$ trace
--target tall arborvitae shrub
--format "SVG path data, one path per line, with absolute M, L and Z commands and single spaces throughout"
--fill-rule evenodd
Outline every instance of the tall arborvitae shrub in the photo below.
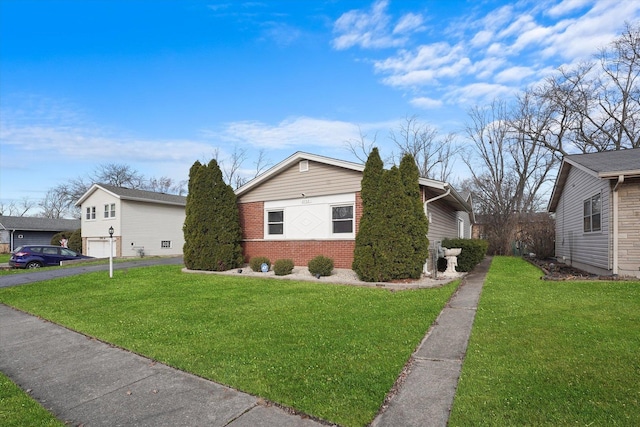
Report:
M 406 234 L 410 236 L 412 247 L 412 252 L 408 267 L 409 278 L 419 278 L 422 273 L 424 264 L 428 258 L 429 241 L 427 237 L 428 229 L 428 220 L 425 214 L 421 197 L 419 183 L 420 174 L 414 158 L 411 154 L 405 154 L 402 159 L 399 168 L 406 196 L 408 197 L 410 206 L 410 214 L 406 226 Z
M 377 225 L 382 219 L 378 202 L 379 198 L 380 185 L 384 171 L 384 167 L 377 148 L 373 148 L 366 162 L 361 183 L 362 214 L 356 238 L 352 268 L 362 281 L 378 281 L 382 280 L 380 265 L 377 261 L 378 256 L 377 251 L 379 241 L 381 237 L 378 233 L 380 229 Z
M 243 261 L 241 242 L 242 235 L 235 193 L 231 187 L 224 182 L 221 170 L 214 159 L 206 166 L 197 161 L 190 169 L 185 222 L 183 227 L 185 242 L 183 250 L 185 266 L 190 269 L 199 270 L 221 271 L 235 268 L 241 265 Z

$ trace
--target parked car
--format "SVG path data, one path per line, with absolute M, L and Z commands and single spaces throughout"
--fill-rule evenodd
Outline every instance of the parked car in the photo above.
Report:
M 75 252 L 67 248 L 50 245 L 28 245 L 17 248 L 12 254 L 9 260 L 9 266 L 16 268 L 39 268 L 45 266 L 59 266 L 61 261 L 70 260 L 86 259 L 93 258 Z

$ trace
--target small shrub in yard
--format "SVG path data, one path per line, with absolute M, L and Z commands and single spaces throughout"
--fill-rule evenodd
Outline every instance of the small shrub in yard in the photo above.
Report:
M 263 263 L 266 263 L 269 269 L 271 268 L 271 264 L 270 260 L 266 257 L 262 257 L 258 256 L 259 257 L 254 257 L 250 259 L 249 264 L 250 268 L 255 272 L 261 272 L 261 267 Z
M 309 271 L 312 275 L 316 276 L 318 273 L 322 276 L 330 276 L 334 266 L 333 259 L 320 255 L 309 261 L 308 265 Z
M 470 271 L 483 260 L 487 252 L 488 247 L 488 243 L 486 240 L 478 239 L 444 239 L 442 242 L 442 246 L 448 248 L 462 248 L 462 253 L 457 257 L 458 266 L 457 271 L 464 272 Z M 445 261 L 445 268 L 446 266 L 446 259 Z
M 280 276 L 291 274 L 293 270 L 294 266 L 294 262 L 290 259 L 280 259 L 275 261 L 273 268 L 275 275 Z

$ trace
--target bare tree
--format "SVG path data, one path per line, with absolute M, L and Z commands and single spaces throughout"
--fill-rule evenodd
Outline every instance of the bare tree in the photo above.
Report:
M 163 176 L 159 178 L 152 177 L 146 180 L 144 187 L 145 190 L 162 193 L 180 195 L 184 195 L 186 191 L 185 189 L 186 185 L 186 181 L 176 182 L 170 177 Z
M 69 216 L 79 217 L 79 211 L 75 210 L 73 204 L 70 204 L 64 193 L 59 191 L 55 188 L 48 190 L 45 196 L 38 204 L 41 213 L 38 216 L 45 218 L 50 218 L 54 219 L 63 218 Z
M 609 45 L 599 50 L 597 61 L 590 63 L 583 63 L 571 68 L 560 68 L 557 74 L 547 79 L 542 85 L 529 91 L 528 96 L 537 98 L 539 103 L 545 107 L 548 118 L 547 126 L 541 130 L 539 137 L 529 137 L 553 152 L 559 157 L 577 152 L 584 153 L 632 148 L 640 148 L 640 27 L 627 24 L 624 32 Z
M 225 159 L 221 159 L 220 150 L 216 147 L 213 153 L 213 159 L 215 159 L 222 171 L 224 181 L 235 189 L 240 187 L 266 170 L 272 164 L 266 157 L 266 150 L 260 149 L 256 158 L 253 163 L 255 168 L 251 173 L 246 170 L 243 170 L 243 166 L 249 157 L 246 148 L 239 148 L 236 144 L 232 153 Z
M 469 111 L 471 121 L 465 129 L 472 144 L 471 150 L 463 158 L 471 174 L 471 179 L 466 183 L 466 187 L 473 192 L 475 205 L 484 221 L 485 233 L 490 242 L 490 251 L 499 254 L 508 253 L 519 213 L 536 212 L 541 206 L 541 190 L 555 164 L 556 158 L 543 147 L 534 143 L 523 130 L 537 127 L 546 118 L 538 116 L 539 110 L 524 98 L 511 107 L 500 101 L 494 101 L 490 106 L 482 108 L 477 107 Z
M 358 125 L 359 135 L 359 139 L 351 139 L 346 141 L 345 143 L 347 150 L 355 156 L 360 162 L 364 164 L 367 160 L 371 151 L 376 144 L 377 134 L 374 134 L 373 138 L 369 142 L 367 139 L 367 135 L 363 133 L 360 127 Z
M 421 177 L 434 179 L 442 181 L 448 181 L 452 173 L 453 161 L 460 150 L 455 145 L 455 134 L 451 133 L 441 138 L 436 128 L 421 122 L 415 115 L 406 118 L 404 123 L 399 127 L 398 132 L 390 130 L 390 139 L 394 142 L 400 153 L 393 161 L 398 160 L 406 154 L 411 154 L 414 158 L 418 167 Z
M 7 205 L 0 203 L 0 215 L 9 216 L 17 216 L 19 217 L 26 216 L 29 211 L 36 206 L 35 202 L 27 197 L 23 197 L 17 204 L 14 200 Z

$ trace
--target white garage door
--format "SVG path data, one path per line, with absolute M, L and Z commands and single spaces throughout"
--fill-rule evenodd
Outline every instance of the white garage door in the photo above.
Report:
M 109 256 L 110 240 L 87 240 L 87 255 L 98 258 L 108 258 Z M 113 256 L 115 256 L 115 243 L 114 241 L 113 250 Z

